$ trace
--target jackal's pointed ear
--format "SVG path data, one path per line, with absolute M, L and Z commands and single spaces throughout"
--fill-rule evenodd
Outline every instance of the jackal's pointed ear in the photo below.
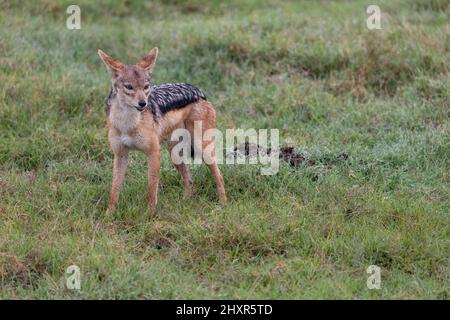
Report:
M 159 48 L 155 47 L 145 56 L 136 64 L 143 69 L 148 72 L 152 72 L 154 66 L 156 62 L 158 54 L 158 49 Z
M 114 78 L 118 76 L 119 73 L 123 70 L 124 66 L 124 64 L 119 61 L 114 59 L 99 49 L 98 54 L 106 66 L 108 70 L 109 70 Z

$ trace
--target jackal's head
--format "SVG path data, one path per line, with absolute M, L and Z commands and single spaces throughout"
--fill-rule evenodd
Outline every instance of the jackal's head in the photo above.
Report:
M 101 50 L 98 50 L 98 54 L 105 64 L 112 77 L 112 84 L 116 93 L 120 103 L 130 107 L 134 107 L 140 111 L 141 111 L 147 106 L 147 98 L 151 90 L 150 81 L 150 76 L 156 61 L 158 53 L 158 48 L 155 47 L 137 63 L 132 65 L 126 64 L 112 58 Z

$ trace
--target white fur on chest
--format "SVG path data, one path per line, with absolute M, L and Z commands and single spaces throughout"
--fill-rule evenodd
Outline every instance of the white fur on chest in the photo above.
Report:
M 132 148 L 136 146 L 136 142 L 134 137 L 130 136 L 129 133 L 136 130 L 139 124 L 140 120 L 140 113 L 134 108 L 126 107 L 122 107 L 119 105 L 117 105 L 112 108 L 110 116 L 111 125 L 115 127 L 120 133 L 120 135 L 116 137 L 115 142 L 126 146 Z

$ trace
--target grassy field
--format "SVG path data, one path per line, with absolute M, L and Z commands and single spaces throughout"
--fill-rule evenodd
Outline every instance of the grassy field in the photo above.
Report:
M 143 298 L 147 299 L 240 298 L 448 299 L 450 286 L 450 194 L 449 73 L 450 49 L 449 2 L 444 0 L 348 1 L 164 1 L 42 1 L 0 1 L 0 298 Z M 105 214 L 111 179 L 112 155 L 109 149 L 103 101 L 110 87 L 110 78 L 97 54 L 98 48 L 128 63 L 134 62 L 155 45 L 161 50 L 153 76 L 155 83 L 185 81 L 201 86 L 218 110 L 218 128 L 278 128 L 282 144 L 294 146 L 309 161 L 295 168 L 284 163 L 276 176 L 260 176 L 258 165 L 221 165 L 230 204 L 224 209 L 219 206 L 210 174 L 205 166 L 192 166 L 196 195 L 183 202 L 181 180 L 164 151 L 157 220 L 150 219 L 146 207 L 146 160 L 143 154 L 133 153 L 117 212 L 108 219 Z M 383 14 L 381 31 L 366 28 L 366 5 L 378 3 Z M 65 270 L 73 263 L 81 268 L 81 291 L 66 289 Z M 66 6 L 75 3 L 81 7 L 81 30 L 66 29 Z M 373 263 L 381 268 L 381 290 L 368 290 L 366 268 Z

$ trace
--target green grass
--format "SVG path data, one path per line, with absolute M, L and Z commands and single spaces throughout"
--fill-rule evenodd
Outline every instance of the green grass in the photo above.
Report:
M 65 9 L 72 1 L 47 0 L 38 2 L 0 1 L 0 298 L 201 298 L 241 298 L 448 299 L 450 284 L 450 195 L 449 72 L 450 52 L 449 1 L 376 1 L 383 13 L 382 30 L 366 29 L 366 1 L 207 1 L 100 1 L 75 1 L 81 8 L 82 30 L 67 30 Z M 279 128 L 282 143 L 294 145 L 316 165 L 293 168 L 283 163 L 277 176 L 260 176 L 258 166 L 221 165 L 230 203 L 224 210 L 219 207 L 210 173 L 204 166 L 192 167 L 197 194 L 183 202 L 181 180 L 164 152 L 157 220 L 150 219 L 146 207 L 146 162 L 143 154 L 133 154 L 117 212 L 110 218 L 104 216 L 111 179 L 112 156 L 108 146 L 103 103 L 111 81 L 96 52 L 98 48 L 126 62 L 134 62 L 155 45 L 161 50 L 153 78 L 155 83 L 185 81 L 200 86 L 218 110 L 218 128 Z M 65 288 L 65 269 L 75 263 L 82 270 L 82 289 L 78 293 Z M 366 268 L 373 263 L 382 268 L 381 290 L 366 289 Z M 335 156 L 345 152 L 349 155 L 347 161 Z

